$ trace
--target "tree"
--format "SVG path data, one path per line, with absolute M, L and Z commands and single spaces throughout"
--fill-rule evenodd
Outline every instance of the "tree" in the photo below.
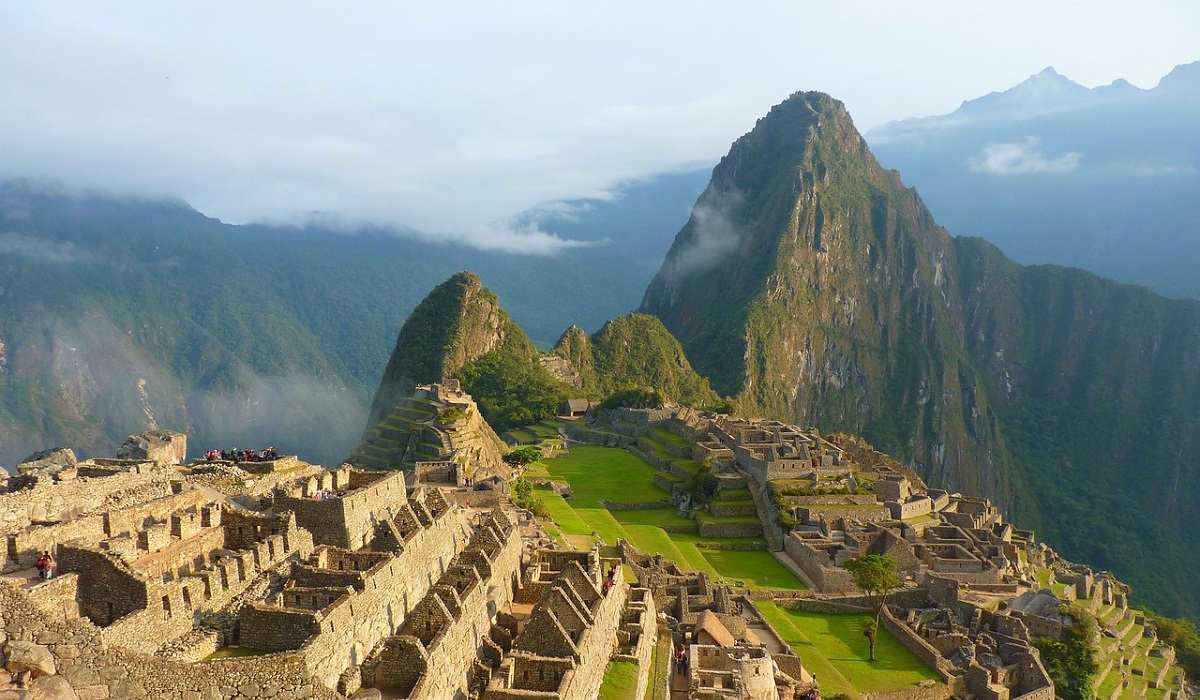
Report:
M 511 466 L 523 466 L 538 460 L 542 457 L 541 449 L 535 445 L 526 445 L 515 448 L 503 456 L 503 461 Z
M 1095 641 L 1099 636 L 1099 629 L 1094 617 L 1084 609 L 1064 607 L 1059 611 L 1074 618 L 1075 622 L 1064 629 L 1060 639 L 1045 637 L 1035 639 L 1034 643 L 1040 652 L 1042 661 L 1055 686 L 1057 696 L 1066 700 L 1089 700 L 1094 697 L 1092 687 L 1098 668 Z
M 886 596 L 901 586 L 901 580 L 896 567 L 896 562 L 887 554 L 870 554 L 846 561 L 845 567 L 852 577 L 855 583 L 868 597 L 875 612 L 874 620 L 863 633 L 868 637 L 870 648 L 870 661 L 876 661 L 876 645 L 883 608 L 886 604 Z

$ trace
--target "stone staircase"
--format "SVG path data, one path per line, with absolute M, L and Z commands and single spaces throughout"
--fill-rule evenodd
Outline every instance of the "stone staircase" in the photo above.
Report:
M 419 461 L 437 461 L 442 454 L 447 441 L 432 432 L 432 421 L 437 415 L 437 410 L 430 402 L 419 398 L 406 398 L 397 402 L 396 406 L 378 424 L 367 431 L 362 442 L 346 460 L 362 467 L 381 469 L 393 469 Z

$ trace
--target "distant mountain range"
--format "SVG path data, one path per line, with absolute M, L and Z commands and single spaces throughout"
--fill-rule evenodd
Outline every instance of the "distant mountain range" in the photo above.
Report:
M 958 233 L 983 236 L 1021 263 L 1075 265 L 1121 281 L 1145 285 L 1165 295 L 1200 297 L 1200 132 L 1200 66 L 1199 62 L 1176 67 L 1152 89 L 1142 90 L 1121 79 L 1091 90 L 1048 68 L 1011 89 L 970 100 L 950 114 L 890 123 L 865 134 L 882 165 L 902 171 L 908 183 L 916 187 L 939 221 Z
M 17 182 L 0 185 L 0 465 L 10 466 L 36 449 L 65 444 L 104 454 L 151 423 L 191 433 L 193 447 L 275 444 L 323 463 L 341 459 L 360 436 L 369 402 L 405 317 L 433 286 L 466 267 L 479 272 L 537 344 L 549 348 L 570 323 L 592 330 L 634 306 L 707 178 L 707 171 L 691 171 L 623 184 L 610 199 L 557 202 L 521 215 L 521 223 L 594 244 L 548 258 L 486 252 L 370 230 L 351 235 L 327 230 L 228 225 L 199 213 L 182 203 L 68 194 Z

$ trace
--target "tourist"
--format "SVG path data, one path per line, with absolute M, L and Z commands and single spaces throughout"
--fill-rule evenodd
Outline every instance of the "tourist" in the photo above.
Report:
M 38 577 L 44 580 L 48 580 L 53 576 L 54 562 L 49 551 L 44 551 L 41 556 L 37 559 L 35 566 L 38 572 Z

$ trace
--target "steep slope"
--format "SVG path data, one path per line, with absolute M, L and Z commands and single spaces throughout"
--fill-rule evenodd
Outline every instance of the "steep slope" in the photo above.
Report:
M 1012 499 L 1005 453 L 974 369 L 962 354 L 962 329 L 952 239 L 935 224 L 915 194 L 877 164 L 840 103 L 822 94 L 804 92 L 779 105 L 736 143 L 714 170 L 710 184 L 647 291 L 643 309 L 660 317 L 720 393 L 735 394 L 744 409 L 864 434 L 883 449 L 921 461 L 926 476 L 953 487 L 991 494 L 1007 506 Z
M 549 355 L 566 360 L 566 374 L 562 378 L 595 398 L 601 398 L 622 387 L 635 386 L 656 387 L 675 401 L 694 406 L 712 406 L 719 399 L 707 380 L 695 372 L 678 340 L 672 335 L 658 318 L 645 314 L 626 314 L 610 321 L 590 338 L 576 326 L 569 327 Z
M 460 272 L 434 288 L 417 306 L 401 328 L 397 341 L 371 405 L 367 424 L 375 424 L 400 400 L 410 397 L 416 385 L 437 382 L 456 375 L 469 363 L 501 347 L 507 347 L 516 355 L 531 361 L 537 354 L 529 340 L 501 307 L 496 295 L 484 287 L 478 276 L 468 272 Z
M 918 196 L 877 163 L 840 103 L 821 93 L 798 93 L 774 108 L 723 158 L 644 298 L 643 310 L 657 315 L 680 340 L 700 372 L 747 411 L 864 435 L 885 450 L 913 461 L 932 484 L 990 495 L 1024 522 L 1033 522 L 1063 553 L 1113 569 L 1136 585 L 1143 599 L 1177 613 L 1200 612 L 1200 586 L 1181 572 L 1200 558 L 1184 548 L 1180 526 L 1200 516 L 1196 497 L 1177 488 L 1196 479 L 1200 401 L 1197 304 L 1175 302 L 1062 267 L 1022 268 L 977 239 L 954 239 L 936 224 Z

